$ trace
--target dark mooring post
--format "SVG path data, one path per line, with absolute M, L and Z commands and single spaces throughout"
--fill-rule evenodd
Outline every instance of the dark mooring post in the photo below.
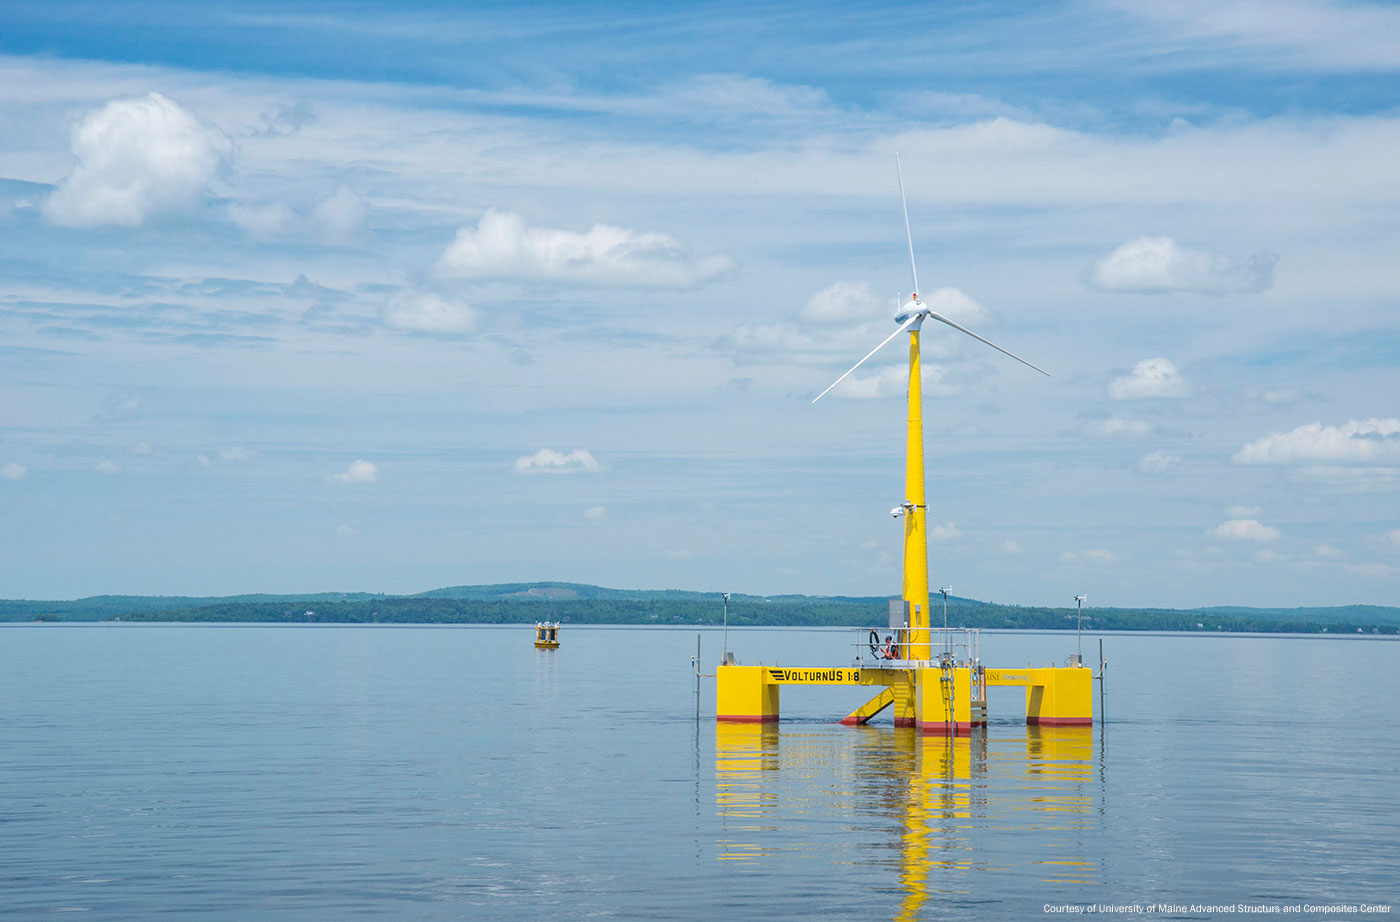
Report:
M 698 725 L 700 718 L 700 700 L 701 696 L 700 681 L 701 675 L 700 671 L 701 653 L 701 634 L 697 633 L 697 647 L 694 660 L 695 674 L 695 719 Z
M 1098 676 L 1100 691 L 1100 725 L 1104 723 L 1106 716 L 1105 703 L 1106 705 L 1106 693 L 1104 676 L 1106 663 L 1104 659 L 1103 646 L 1103 639 L 1099 637 L 1099 672 Z

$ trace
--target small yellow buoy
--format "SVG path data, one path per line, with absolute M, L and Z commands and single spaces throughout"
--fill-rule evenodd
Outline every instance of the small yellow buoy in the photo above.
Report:
M 535 639 L 534 644 L 537 649 L 555 649 L 559 647 L 558 632 L 559 622 L 535 622 Z

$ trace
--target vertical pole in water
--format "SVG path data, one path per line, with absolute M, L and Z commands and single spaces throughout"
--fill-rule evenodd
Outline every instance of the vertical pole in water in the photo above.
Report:
M 695 667 L 695 719 L 698 725 L 700 718 L 700 675 L 701 635 L 697 632 L 697 648 L 694 661 Z
M 943 619 L 944 641 L 945 652 L 951 653 L 952 648 L 951 639 L 951 635 L 949 631 L 947 617 L 947 597 L 952 587 L 940 587 L 939 590 L 943 597 Z
M 951 657 L 946 657 L 944 663 L 944 671 L 948 683 L 949 697 L 947 720 L 947 733 L 952 737 L 956 738 L 956 682 Z
M 1103 653 L 1103 641 L 1101 637 L 1099 640 L 1099 668 L 1100 696 L 1100 720 L 1101 728 L 1104 723 L 1106 716 L 1105 706 L 1106 700 L 1106 693 L 1104 681 L 1104 669 L 1105 665 Z
M 1077 629 L 1076 633 L 1077 639 L 1077 648 L 1078 664 L 1082 666 L 1082 605 L 1086 598 L 1085 594 L 1079 594 L 1074 597 L 1077 603 Z
M 730 598 L 730 593 L 724 592 L 722 594 L 724 609 L 724 613 L 723 624 L 724 622 L 723 637 L 722 662 L 727 662 L 727 655 L 728 651 L 727 644 L 727 604 Z

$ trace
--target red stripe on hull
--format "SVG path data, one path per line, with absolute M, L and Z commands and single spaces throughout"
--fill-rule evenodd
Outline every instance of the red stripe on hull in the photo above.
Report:
M 930 722 L 926 723 L 918 723 L 917 726 L 924 734 L 946 734 L 949 730 L 949 725 L 944 722 Z M 972 724 L 968 723 L 957 722 L 954 731 L 956 735 L 970 735 L 972 731 Z
M 915 719 L 911 718 L 895 718 L 894 722 L 894 726 L 897 727 L 911 728 L 917 726 Z
M 1064 718 L 1036 717 L 1028 716 L 1026 720 L 1028 725 L 1052 726 L 1091 726 L 1093 722 L 1092 718 L 1084 718 L 1076 717 Z
M 777 722 L 779 718 L 778 715 L 717 715 L 716 721 L 731 722 L 757 723 L 772 722 Z

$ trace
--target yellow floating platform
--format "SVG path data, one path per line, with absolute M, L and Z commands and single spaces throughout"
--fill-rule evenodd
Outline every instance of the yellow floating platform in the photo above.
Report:
M 560 645 L 558 637 L 559 623 L 535 622 L 535 637 L 534 646 L 538 649 L 557 649 Z
M 862 685 L 883 687 L 874 697 L 840 721 L 849 725 L 862 725 L 887 708 L 893 707 L 896 726 L 912 726 L 927 732 L 969 733 L 974 726 L 986 723 L 986 688 L 990 686 L 1017 686 L 1026 687 L 1026 724 L 1054 726 L 1086 726 L 1092 724 L 1092 672 L 1083 666 L 1007 668 L 936 664 L 870 668 L 850 667 L 779 667 L 722 665 L 717 668 L 717 720 L 723 722 L 768 722 L 778 720 L 782 685 Z

